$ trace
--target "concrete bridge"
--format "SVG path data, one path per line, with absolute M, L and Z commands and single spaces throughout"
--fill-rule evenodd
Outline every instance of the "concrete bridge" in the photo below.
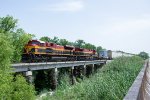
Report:
M 49 62 L 35 63 L 25 63 L 13 64 L 12 67 L 14 68 L 14 72 L 22 72 L 30 70 L 41 70 L 53 68 L 57 68 L 70 67 L 78 66 L 82 65 L 86 66 L 87 65 L 93 65 L 94 67 L 94 64 L 102 64 L 106 62 L 106 60 L 95 60 L 91 61 L 75 61 L 61 62 Z
M 53 76 L 52 77 L 54 89 L 56 89 L 57 85 L 58 73 L 58 68 L 66 68 L 64 67 L 70 68 L 71 72 L 70 74 L 71 78 L 71 83 L 74 84 L 76 80 L 75 80 L 77 76 L 76 73 L 84 75 L 84 76 L 88 74 L 93 73 L 97 66 L 95 65 L 102 65 L 106 63 L 106 60 L 95 60 L 91 61 L 75 61 L 59 62 L 50 62 L 34 63 L 24 63 L 14 64 L 12 65 L 13 69 L 13 72 L 22 73 L 26 76 L 27 81 L 30 83 L 32 83 L 34 78 L 33 79 L 32 71 L 45 70 L 51 69 L 53 71 L 49 74 Z

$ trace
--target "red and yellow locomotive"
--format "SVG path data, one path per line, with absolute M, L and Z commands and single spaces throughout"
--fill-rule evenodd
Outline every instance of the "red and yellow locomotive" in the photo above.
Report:
M 96 51 L 94 50 L 79 48 L 72 46 L 67 45 L 65 46 L 58 45 L 54 43 L 45 42 L 37 40 L 30 40 L 25 46 L 24 51 L 22 57 L 22 61 L 28 62 L 33 61 L 31 62 L 38 61 L 74 61 L 78 60 L 76 61 L 83 60 L 89 60 L 93 59 L 94 55 L 96 55 Z

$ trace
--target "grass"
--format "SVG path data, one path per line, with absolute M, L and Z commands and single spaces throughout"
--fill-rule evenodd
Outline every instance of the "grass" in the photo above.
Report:
M 42 99 L 45 100 L 121 100 L 126 94 L 129 88 L 132 84 L 134 80 L 139 72 L 144 63 L 144 61 L 139 57 L 119 57 L 121 58 L 117 58 L 113 61 L 104 66 L 103 67 L 102 69 L 98 70 L 98 72 L 89 78 L 80 83 L 78 83 L 75 85 L 71 86 L 67 85 L 67 89 L 65 86 L 65 89 L 58 89 L 54 95 L 52 96 L 48 96 Z

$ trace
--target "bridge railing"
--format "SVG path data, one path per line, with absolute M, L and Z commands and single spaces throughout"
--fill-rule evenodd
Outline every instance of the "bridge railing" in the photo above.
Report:
M 123 100 L 150 100 L 150 73 L 149 60 L 146 60 L 144 65 L 142 69 L 136 78 L 134 82 L 130 88 L 128 92 L 124 98 Z
M 141 86 L 139 92 L 137 100 L 150 100 L 150 69 L 149 62 L 147 62 L 146 67 L 146 68 L 143 78 Z

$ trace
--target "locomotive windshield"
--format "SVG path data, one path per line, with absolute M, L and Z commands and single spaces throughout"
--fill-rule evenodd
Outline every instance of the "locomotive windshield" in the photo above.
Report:
M 37 41 L 32 41 L 31 44 L 37 44 L 38 46 L 39 42 Z

